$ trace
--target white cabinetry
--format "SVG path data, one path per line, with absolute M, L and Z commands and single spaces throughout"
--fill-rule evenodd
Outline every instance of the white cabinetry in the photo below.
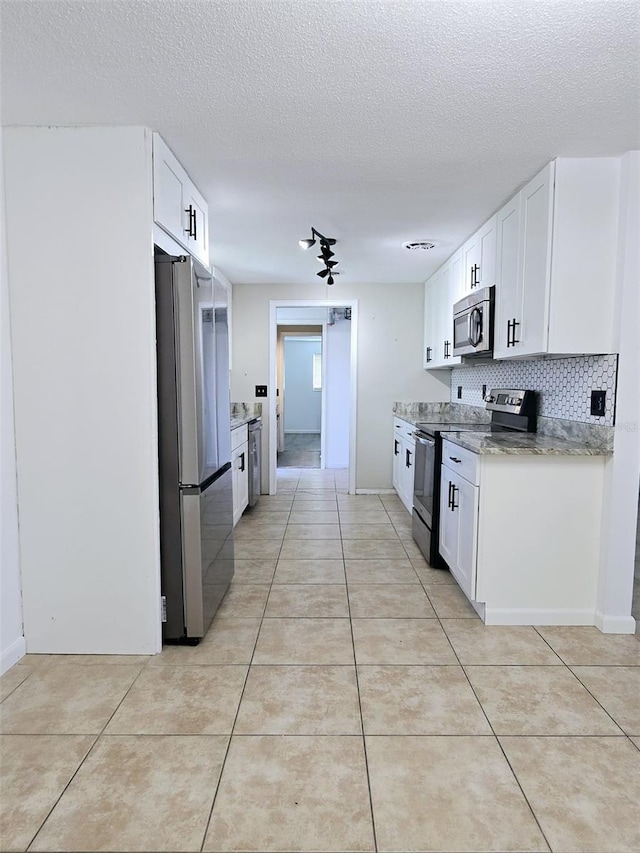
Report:
M 398 418 L 394 418 L 393 453 L 393 486 L 408 512 L 412 512 L 413 502 L 414 470 L 415 450 L 414 426 L 408 422 Z
M 456 298 L 462 298 L 477 289 L 495 285 L 496 281 L 496 217 L 495 215 L 480 228 L 464 245 L 462 251 L 462 262 L 460 295 Z
M 205 266 L 209 267 L 208 206 L 177 159 L 159 135 L 154 132 L 153 142 L 154 221 Z
M 561 159 L 551 162 L 497 213 L 497 279 L 494 358 L 503 358 L 550 354 L 606 353 L 613 350 L 613 283 L 616 272 L 617 194 L 617 161 L 609 158 Z
M 440 550 L 458 584 L 489 624 L 595 625 L 605 456 L 477 455 L 445 439 L 443 443 L 443 460 L 441 485 Z
M 475 462 L 464 466 L 462 457 L 467 454 L 450 444 L 443 451 L 440 503 L 440 552 L 461 588 L 470 599 L 475 599 L 476 576 L 478 497 L 479 490 L 476 484 L 477 475 Z
M 428 369 L 452 367 L 461 364 L 461 357 L 453 357 L 453 305 L 461 296 L 462 274 L 462 251 L 455 255 L 425 283 L 425 315 L 424 368 Z
M 233 497 L 233 524 L 236 525 L 248 505 L 249 495 L 248 466 L 248 428 L 246 424 L 231 431 L 231 454 Z

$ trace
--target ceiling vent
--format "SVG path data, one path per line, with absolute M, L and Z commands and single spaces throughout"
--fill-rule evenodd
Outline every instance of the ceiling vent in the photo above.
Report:
M 421 250 L 429 250 L 435 248 L 437 244 L 434 242 L 425 240 L 423 241 L 406 242 L 402 244 L 404 248 L 412 251 Z

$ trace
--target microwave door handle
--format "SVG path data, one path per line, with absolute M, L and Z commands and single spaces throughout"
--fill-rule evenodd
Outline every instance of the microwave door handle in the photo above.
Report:
M 469 319 L 469 339 L 471 344 L 475 347 L 479 344 L 482 339 L 482 313 L 479 308 L 475 308 L 470 312 Z

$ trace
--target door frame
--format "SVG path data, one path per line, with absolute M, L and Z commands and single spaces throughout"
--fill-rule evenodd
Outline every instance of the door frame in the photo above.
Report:
M 276 396 L 277 382 L 277 362 L 276 351 L 277 329 L 277 308 L 322 307 L 351 308 L 350 349 L 350 395 L 349 418 L 349 494 L 356 494 L 356 424 L 357 402 L 357 348 L 358 326 L 358 299 L 352 299 L 310 300 L 293 299 L 289 300 L 270 300 L 269 339 L 269 372 L 271 392 L 269 396 L 268 413 L 268 436 L 269 494 L 276 494 L 277 446 Z M 323 382 L 323 412 L 322 435 L 325 436 L 324 411 L 324 380 Z M 325 365 L 326 338 L 323 334 L 323 369 Z

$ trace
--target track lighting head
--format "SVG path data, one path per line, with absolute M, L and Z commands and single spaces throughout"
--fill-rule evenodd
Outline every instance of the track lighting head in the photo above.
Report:
M 328 284 L 334 284 L 333 269 L 339 263 L 335 260 L 331 260 L 335 254 L 331 249 L 337 242 L 335 238 L 328 238 L 323 235 L 312 227 L 311 230 L 312 238 L 302 239 L 298 241 L 301 248 L 307 249 L 314 245 L 317 239 L 319 241 L 321 253 L 316 257 L 326 268 L 318 272 L 317 275 L 322 278 L 326 278 Z
M 329 285 L 333 285 L 334 283 L 334 279 L 332 275 L 330 274 L 327 279 L 327 284 Z
M 314 245 L 315 245 L 316 240 L 312 238 L 310 239 L 303 239 L 299 240 L 299 245 L 301 248 L 306 250 L 310 248 Z
M 317 273 L 317 276 L 323 278 L 327 277 L 330 273 L 331 272 L 329 268 L 325 268 Z

